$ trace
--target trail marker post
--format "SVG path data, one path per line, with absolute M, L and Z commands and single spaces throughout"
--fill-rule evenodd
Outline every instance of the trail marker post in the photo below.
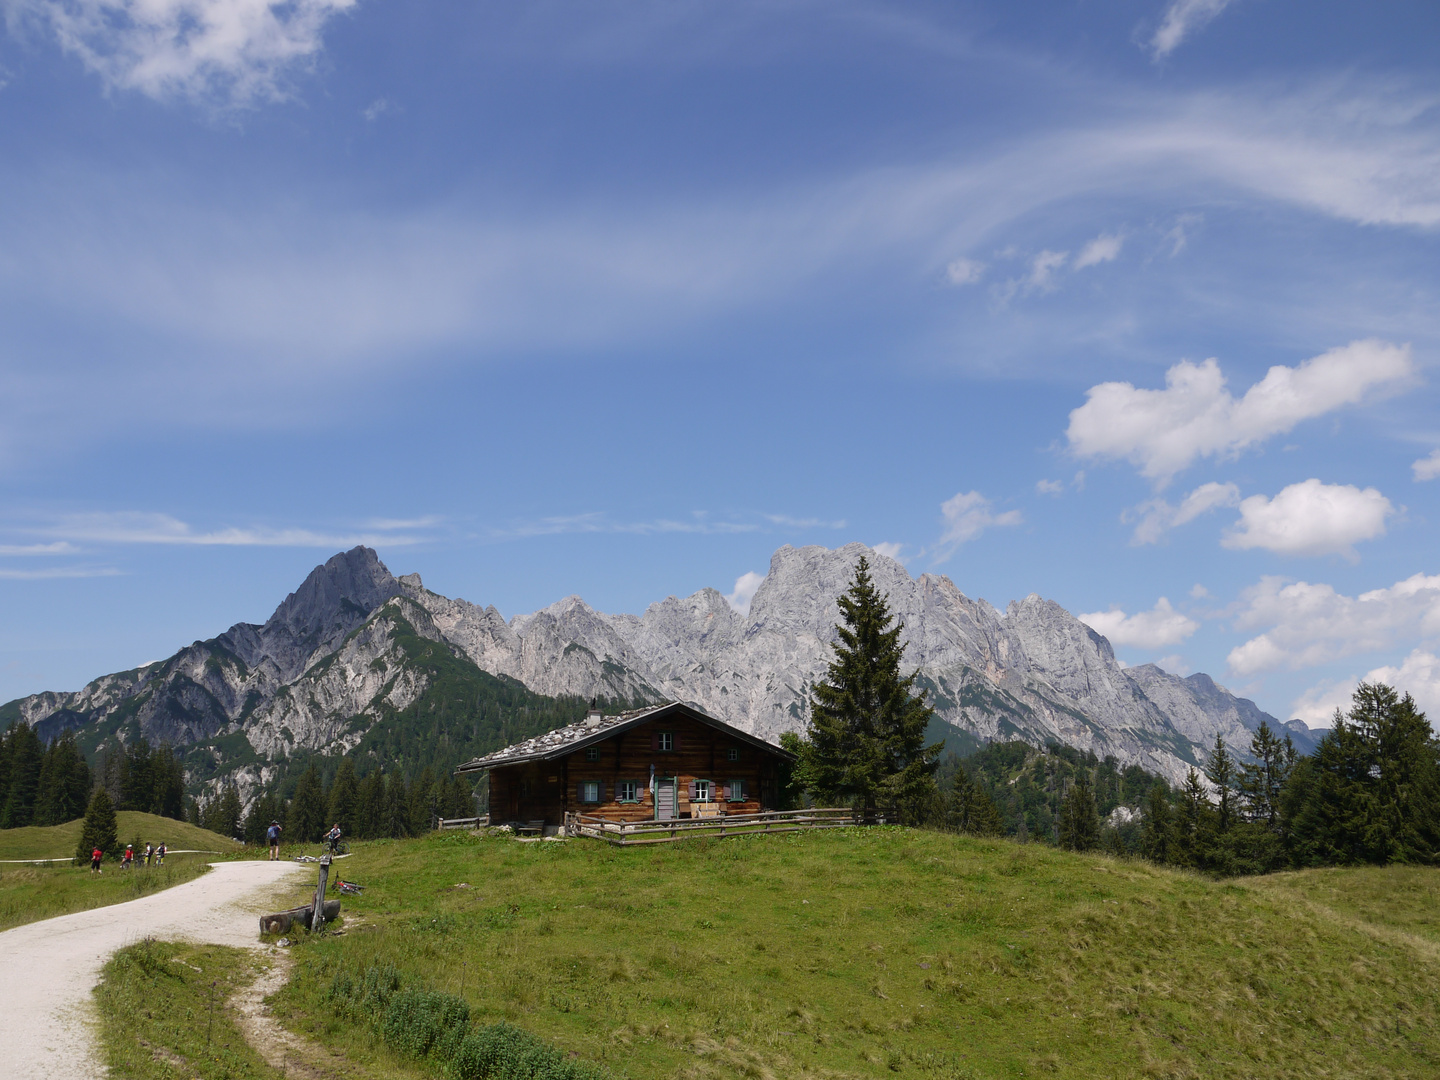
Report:
M 324 911 L 324 905 L 328 874 L 332 857 L 328 853 L 320 857 L 318 882 L 313 905 L 311 923 L 310 928 L 311 932 L 318 932 L 323 926 L 325 920 Z

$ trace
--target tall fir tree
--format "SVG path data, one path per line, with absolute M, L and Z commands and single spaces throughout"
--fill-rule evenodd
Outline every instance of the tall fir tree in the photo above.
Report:
M 853 803 L 871 817 L 881 805 L 908 811 L 934 798 L 934 777 L 943 743 L 925 746 L 925 732 L 934 710 L 926 703 L 924 691 L 914 691 L 918 671 L 900 675 L 905 647 L 899 642 L 904 625 L 893 620 L 886 600 L 874 586 L 867 557 L 861 556 L 851 586 L 837 600 L 842 616 L 826 676 L 812 689 L 806 737 L 801 741 L 796 776 L 818 801 Z
M 232 839 L 237 839 L 241 837 L 242 809 L 237 789 L 234 784 L 227 784 L 216 799 L 210 814 L 207 829 Z
M 104 786 L 98 786 L 93 793 L 86 811 L 75 855 L 77 861 L 89 863 L 94 849 L 98 848 L 106 855 L 118 855 L 119 849 L 117 816 L 108 791 Z
M 1175 840 L 1175 854 L 1171 861 L 1178 865 L 1197 867 L 1208 865 L 1208 851 L 1213 831 L 1213 807 L 1203 783 L 1195 769 L 1190 767 L 1180 793 L 1178 812 L 1175 816 L 1172 836 Z
M 355 835 L 364 838 L 375 838 L 385 835 L 382 831 L 382 823 L 384 816 L 385 786 L 385 777 L 381 770 L 375 769 L 364 777 L 360 784 L 360 792 L 357 810 L 357 826 Z
M 1349 714 L 1337 713 L 1334 724 L 1311 757 L 1294 768 L 1285 796 L 1295 860 L 1302 865 L 1408 862 L 1433 863 L 1440 860 L 1440 751 L 1427 719 L 1407 693 L 1403 698 L 1387 685 L 1362 683 L 1355 691 Z
M 1081 852 L 1093 850 L 1100 844 L 1100 826 L 1089 771 L 1081 768 L 1071 784 L 1062 804 L 1058 828 L 1058 840 L 1060 847 Z
M 379 832 L 380 836 L 392 838 L 402 838 L 409 835 L 410 818 L 409 797 L 407 786 L 399 770 L 389 773 L 385 783 Z
M 1240 763 L 1237 785 L 1246 816 L 1253 821 L 1262 822 L 1278 832 L 1280 827 L 1280 796 L 1296 757 L 1293 741 L 1287 736 L 1281 741 L 1267 723 L 1263 720 L 1251 739 L 1251 761 Z
M 22 721 L 13 725 L 6 740 L 9 744 L 9 781 L 5 801 L 0 810 L 0 828 L 15 828 L 32 824 L 37 799 L 39 794 L 40 776 L 43 765 L 44 751 L 39 739 L 29 724 Z
M 358 835 L 357 820 L 360 795 L 359 786 L 352 758 L 346 757 L 341 760 L 330 789 L 326 817 L 327 824 L 339 824 L 344 834 L 348 836 Z
M 1237 773 L 1234 759 L 1218 733 L 1205 766 L 1205 776 L 1216 790 L 1215 815 L 1215 831 L 1222 835 L 1228 832 L 1235 819 Z
M 91 792 L 91 772 L 78 747 L 73 732 L 65 732 L 55 739 L 46 751 L 41 773 L 34 818 L 34 824 L 45 826 L 64 824 L 83 816 L 86 811 Z
M 1164 784 L 1158 781 L 1152 787 L 1146 798 L 1143 819 L 1141 850 L 1144 857 L 1154 862 L 1163 864 L 1172 861 L 1173 829 L 1173 817 L 1168 792 Z
M 412 835 L 422 835 L 431 829 L 434 818 L 438 816 L 438 801 L 433 772 L 427 764 L 422 770 L 419 776 L 409 791 L 409 830 Z
M 289 805 L 285 826 L 287 840 L 301 843 L 318 841 L 326 830 L 325 820 L 326 806 L 323 786 L 316 762 L 312 759 L 300 777 Z
M 956 770 L 946 807 L 946 822 L 949 827 L 960 833 L 978 836 L 993 836 L 1002 834 L 1005 830 L 1004 821 L 999 808 L 986 790 L 966 773 L 965 768 L 961 767 Z

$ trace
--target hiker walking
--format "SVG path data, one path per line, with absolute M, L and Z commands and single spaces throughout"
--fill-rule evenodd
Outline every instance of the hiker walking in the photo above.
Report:
M 278 856 L 280 836 L 282 829 L 277 821 L 272 821 L 267 830 L 267 840 L 269 847 L 269 858 L 272 862 L 278 860 Z
M 163 842 L 161 842 L 156 850 L 156 865 L 162 865 L 167 851 L 167 845 Z
M 93 849 L 91 857 L 91 862 L 92 874 L 102 873 L 101 864 L 103 857 L 103 851 L 98 846 Z

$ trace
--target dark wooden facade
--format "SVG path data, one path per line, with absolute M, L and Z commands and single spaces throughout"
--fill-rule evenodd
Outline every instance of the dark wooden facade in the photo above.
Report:
M 782 774 L 792 759 L 787 752 L 680 703 L 615 717 L 597 717 L 463 765 L 460 772 L 489 771 L 489 812 L 491 824 L 543 822 L 559 826 L 570 811 L 615 821 L 649 821 L 748 813 L 779 808 Z

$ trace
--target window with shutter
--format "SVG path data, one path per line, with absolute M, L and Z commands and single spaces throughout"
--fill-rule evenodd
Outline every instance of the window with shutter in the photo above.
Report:
M 735 802 L 741 802 L 745 801 L 745 782 L 742 780 L 732 779 L 726 787 L 726 797 L 728 801 Z
M 583 781 L 579 783 L 577 793 L 580 803 L 591 804 L 600 803 L 602 796 L 602 787 L 597 781 Z

